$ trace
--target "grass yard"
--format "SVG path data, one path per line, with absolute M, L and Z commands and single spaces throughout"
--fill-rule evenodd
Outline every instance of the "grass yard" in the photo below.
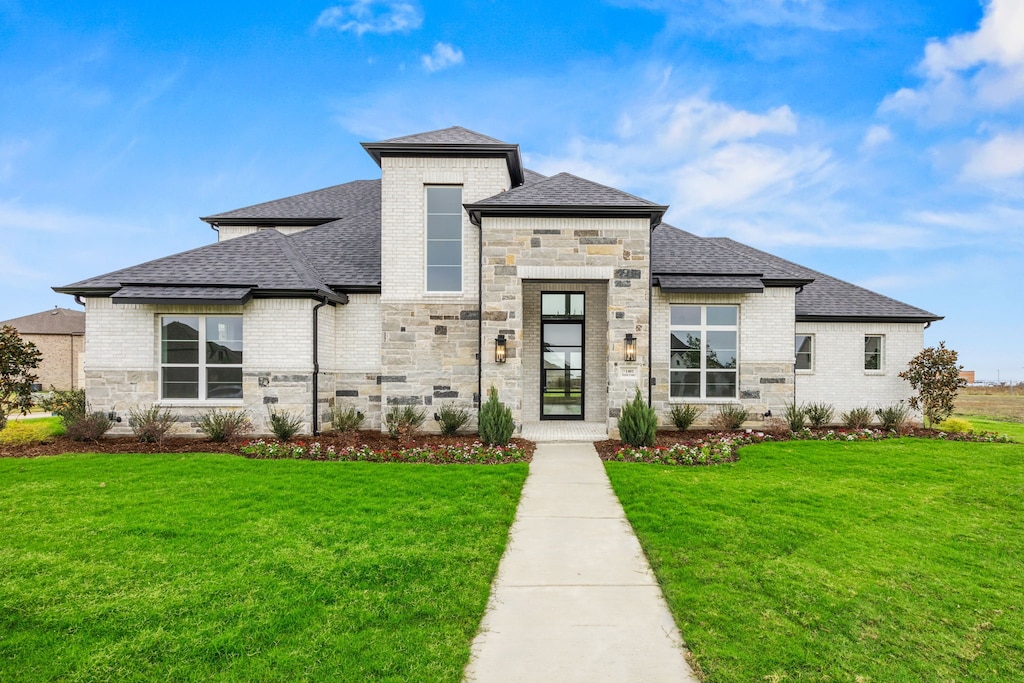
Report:
M 738 463 L 713 467 L 672 467 L 610 462 L 605 464 L 614 488 L 651 561 L 681 631 L 710 682 L 757 681 L 1024 681 L 1024 445 L 958 443 L 902 439 L 858 443 L 787 442 L 744 447 Z
M 21 419 L 12 419 L 8 421 L 6 427 L 0 431 L 0 444 L 23 444 L 37 442 L 52 436 L 58 436 L 64 434 L 64 429 L 60 417 L 45 417 L 41 418 Z
M 990 432 L 1007 436 L 1017 442 L 1024 443 L 1024 423 L 993 419 L 984 416 L 972 415 L 957 415 L 958 418 L 965 419 L 971 423 L 974 432 Z
M 250 460 L 228 455 L 90 455 L 0 460 L 0 681 L 220 680 L 459 681 L 482 615 L 527 471 L 526 464 L 482 467 Z

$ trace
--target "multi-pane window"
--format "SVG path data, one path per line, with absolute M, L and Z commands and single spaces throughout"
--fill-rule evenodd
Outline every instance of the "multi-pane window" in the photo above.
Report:
M 882 370 L 883 366 L 883 335 L 865 335 L 864 342 L 864 370 Z
M 161 321 L 161 398 L 168 399 L 205 400 L 242 399 L 242 318 L 237 316 L 162 316 Z
M 795 335 L 795 370 L 813 370 L 813 349 L 814 339 L 813 335 Z
M 427 222 L 426 289 L 431 292 L 458 292 L 462 290 L 462 188 L 457 186 L 434 186 L 426 188 Z
M 672 305 L 671 310 L 670 395 L 674 398 L 737 398 L 738 324 L 738 306 Z

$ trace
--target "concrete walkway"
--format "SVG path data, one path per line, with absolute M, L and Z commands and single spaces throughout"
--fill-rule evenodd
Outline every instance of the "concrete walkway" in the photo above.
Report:
M 480 633 L 474 641 L 464 680 L 484 683 L 633 681 L 649 683 L 698 681 L 684 658 L 681 639 L 636 538 L 611 487 L 594 447 L 589 443 L 539 443 L 535 454 Z

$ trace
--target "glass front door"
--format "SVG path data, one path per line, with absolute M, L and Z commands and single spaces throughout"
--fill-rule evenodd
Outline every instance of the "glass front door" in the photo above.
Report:
M 582 293 L 558 293 L 542 293 L 542 316 L 541 419 L 583 419 L 584 415 L 584 302 Z

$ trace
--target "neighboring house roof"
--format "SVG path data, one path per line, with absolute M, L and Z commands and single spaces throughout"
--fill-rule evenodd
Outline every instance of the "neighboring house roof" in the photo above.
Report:
M 101 296 L 110 294 L 119 303 L 138 303 L 144 300 L 153 303 L 194 303 L 202 299 L 197 288 L 214 288 L 224 296 L 213 296 L 214 300 L 227 298 L 238 304 L 249 296 L 277 296 L 304 295 L 326 297 L 333 301 L 344 303 L 345 297 L 334 292 L 305 256 L 288 237 L 273 229 L 269 229 L 162 258 L 54 289 L 63 293 Z M 186 288 L 177 292 L 182 295 L 172 301 L 168 287 Z M 248 293 L 239 298 L 238 291 L 244 289 Z
M 53 309 L 0 322 L 0 326 L 9 325 L 13 327 L 21 334 L 85 335 L 85 312 L 75 310 L 56 307 Z
M 367 206 L 380 205 L 380 179 L 374 180 L 359 180 L 254 205 L 201 218 L 205 222 L 213 224 L 252 224 L 264 221 L 277 225 L 292 223 L 315 225 L 366 211 Z
M 668 207 L 604 185 L 567 173 L 559 174 L 524 185 L 465 206 L 473 223 L 479 224 L 482 216 L 525 216 L 534 215 L 557 216 L 649 216 L 652 225 L 657 225 Z

